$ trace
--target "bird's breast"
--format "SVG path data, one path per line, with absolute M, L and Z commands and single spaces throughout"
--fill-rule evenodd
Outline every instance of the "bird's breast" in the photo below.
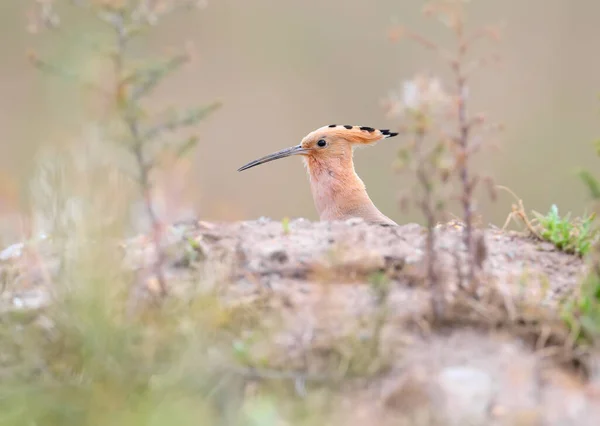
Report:
M 320 216 L 327 210 L 335 210 L 338 201 L 338 197 L 341 189 L 339 184 L 336 179 L 334 171 L 322 169 L 310 174 L 310 181 L 311 191 L 316 209 Z
M 348 170 L 337 170 L 329 165 L 317 162 L 308 163 L 308 170 L 310 178 L 310 185 L 314 203 L 321 220 L 327 220 L 342 219 L 346 217 L 348 212 L 354 210 L 358 204 L 365 202 L 366 193 L 362 182 L 354 172 L 353 166 L 349 165 Z

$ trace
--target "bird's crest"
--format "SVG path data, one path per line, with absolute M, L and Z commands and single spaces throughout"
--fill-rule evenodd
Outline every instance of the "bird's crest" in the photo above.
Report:
M 305 139 L 329 135 L 345 139 L 349 142 L 357 144 L 363 144 L 367 145 L 375 143 L 386 138 L 397 136 L 398 132 L 392 132 L 388 129 L 377 129 L 372 127 L 364 126 L 340 125 L 332 124 L 320 128 L 307 135 Z

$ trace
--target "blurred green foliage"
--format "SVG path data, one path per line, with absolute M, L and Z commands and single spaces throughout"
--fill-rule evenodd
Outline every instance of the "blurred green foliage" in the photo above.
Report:
M 567 324 L 573 331 L 574 335 L 581 340 L 585 340 L 593 344 L 597 344 L 600 337 L 600 272 L 597 268 L 593 268 L 582 281 L 581 286 L 577 291 L 575 296 L 564 304 L 563 309 L 563 317 Z
M 576 244 L 586 249 L 583 254 L 588 254 L 587 258 L 589 270 L 577 290 L 575 296 L 566 303 L 563 310 L 563 315 L 567 323 L 579 338 L 584 338 L 595 344 L 599 343 L 600 335 L 600 244 L 596 237 L 600 231 L 597 224 L 592 224 L 592 216 L 581 224 L 580 235 L 577 239 Z M 600 199 L 600 183 L 591 173 L 585 170 L 579 170 L 579 176 L 583 183 L 587 187 L 590 197 L 597 207 Z M 596 153 L 600 158 L 600 141 L 595 142 Z M 588 236 L 582 243 L 579 237 L 593 234 L 594 238 L 590 240 Z
M 534 212 L 539 225 L 539 235 L 544 239 L 554 244 L 558 249 L 568 253 L 576 254 L 582 256 L 588 254 L 593 245 L 597 240 L 598 230 L 594 225 L 595 213 L 583 219 L 572 219 L 570 213 L 563 217 L 559 215 L 558 206 L 552 205 L 549 211 L 546 215 L 542 215 L 538 212 Z
M 122 162 L 122 157 L 129 156 L 132 160 L 123 172 L 134 180 L 139 189 L 139 196 L 149 219 L 156 258 L 154 272 L 163 296 L 168 292 L 164 271 L 165 256 L 162 238 L 162 220 L 155 209 L 153 175 L 167 151 L 178 158 L 190 152 L 197 142 L 197 138 L 193 136 L 182 140 L 168 136 L 173 132 L 196 125 L 221 106 L 220 102 L 214 102 L 208 105 L 186 109 L 172 108 L 155 115 L 151 114 L 144 105 L 144 100 L 165 80 L 190 60 L 189 52 L 178 53 L 156 60 L 143 60 L 131 45 L 141 36 L 145 35 L 165 18 L 174 12 L 194 6 L 196 2 L 191 0 L 165 0 L 158 3 L 123 1 L 101 1 L 83 0 L 70 3 L 75 7 L 82 8 L 101 24 L 108 26 L 112 37 L 105 43 L 96 43 L 91 48 L 97 59 L 109 61 L 112 75 L 108 79 L 101 74 L 91 80 L 65 67 L 59 62 L 42 60 L 35 54 L 30 55 L 33 64 L 42 71 L 58 75 L 76 84 L 80 90 L 91 90 L 107 104 L 106 119 L 102 120 L 103 139 L 107 143 L 115 143 L 125 151 L 116 158 L 117 163 Z M 40 3 L 38 18 L 30 23 L 37 29 L 53 30 L 70 23 L 60 23 L 60 17 L 54 3 Z
M 158 307 L 150 304 L 130 314 L 125 288 L 130 283 L 123 276 L 121 280 L 85 280 L 71 284 L 68 293 L 57 299 L 49 309 L 36 313 L 36 323 L 26 323 L 19 317 L 3 315 L 0 339 L 2 347 L 2 382 L 0 386 L 0 423 L 4 425 L 42 424 L 47 425 L 148 425 L 177 424 L 182 425 L 255 424 L 251 417 L 256 417 L 253 398 L 248 399 L 244 409 L 253 412 L 247 415 L 242 412 L 240 394 L 243 390 L 243 376 L 227 368 L 233 353 L 227 334 L 210 325 L 223 315 L 215 298 L 200 296 L 184 301 L 171 301 Z M 262 416 L 261 424 L 276 412 L 273 398 L 256 401 L 263 408 L 266 402 L 270 407 Z
M 600 200 L 600 183 L 597 179 L 592 173 L 587 170 L 579 170 L 578 173 L 579 177 L 587 189 L 590 198 L 594 201 Z M 600 140 L 595 142 L 595 147 L 597 155 L 600 156 Z

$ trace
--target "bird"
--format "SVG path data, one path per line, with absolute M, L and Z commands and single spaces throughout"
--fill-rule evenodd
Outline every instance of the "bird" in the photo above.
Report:
M 308 173 L 313 201 L 321 221 L 343 221 L 354 218 L 362 218 L 366 223 L 397 227 L 397 223 L 385 215 L 376 207 L 367 193 L 365 185 L 354 169 L 353 155 L 355 148 L 373 145 L 384 139 L 397 136 L 397 132 L 365 126 L 342 125 L 330 124 L 309 132 L 302 140 L 300 144 L 275 152 L 250 162 L 239 168 L 238 172 L 272 161 L 292 156 L 301 156 Z

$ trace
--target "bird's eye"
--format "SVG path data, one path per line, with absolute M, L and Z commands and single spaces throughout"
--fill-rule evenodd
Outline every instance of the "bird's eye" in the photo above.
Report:
M 318 146 L 321 147 L 325 147 L 327 143 L 326 142 L 324 139 L 320 139 L 317 143 Z

